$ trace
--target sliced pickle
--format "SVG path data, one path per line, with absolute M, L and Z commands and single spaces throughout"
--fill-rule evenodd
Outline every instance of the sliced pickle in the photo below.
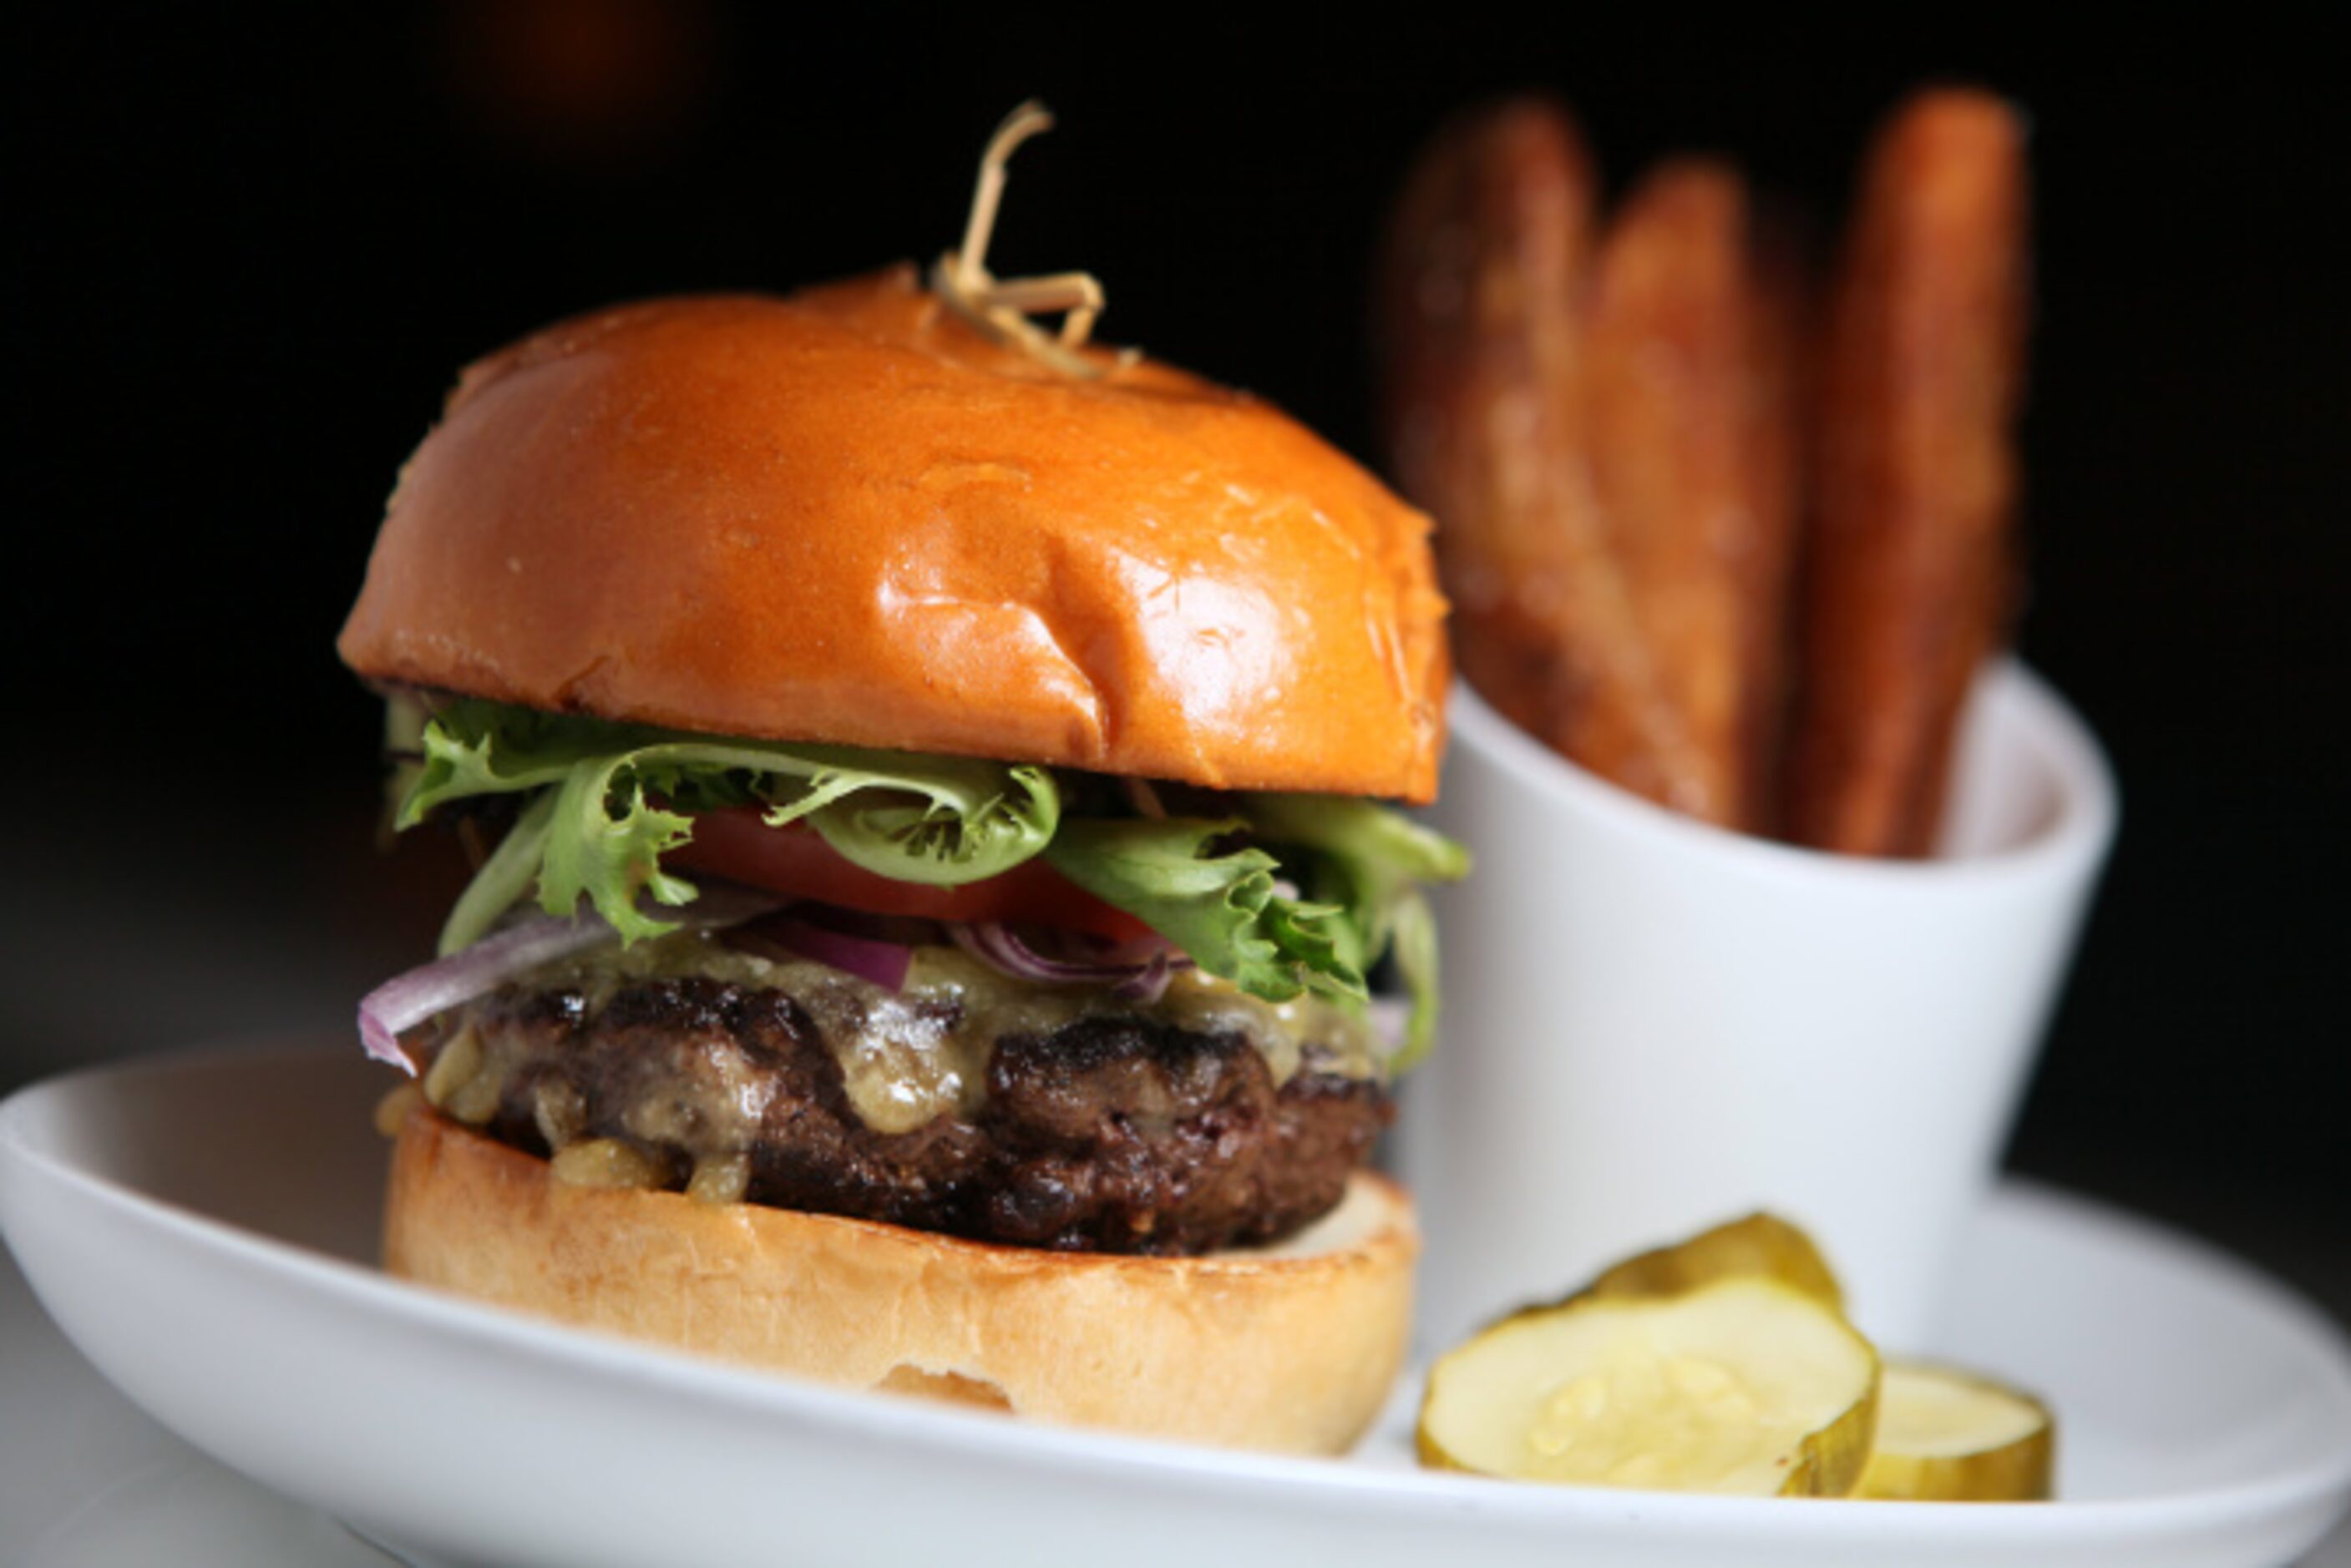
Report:
M 2038 1399 L 1980 1376 L 1941 1366 L 1899 1362 L 1887 1364 L 1883 1374 L 1876 1441 L 1856 1496 L 1897 1501 L 2043 1501 L 2051 1496 L 2054 1424 L 2049 1410 Z
M 1681 1242 L 1636 1255 L 1606 1270 L 1582 1293 L 1607 1297 L 1649 1297 L 1676 1295 L 1725 1278 L 1754 1275 L 1777 1280 L 1841 1313 L 1844 1307 L 1842 1287 L 1813 1241 L 1802 1230 L 1769 1213 L 1759 1212 L 1709 1230 Z
M 1491 1326 L 1440 1359 L 1431 1372 L 1416 1436 L 1423 1463 L 1510 1479 L 1745 1495 L 1847 1496 L 1858 1481 L 1870 1451 L 1877 1397 L 1878 1360 L 1869 1344 L 1816 1295 L 1772 1277 L 1744 1274 L 1672 1295 L 1583 1295 L 1557 1305 L 1529 1309 Z

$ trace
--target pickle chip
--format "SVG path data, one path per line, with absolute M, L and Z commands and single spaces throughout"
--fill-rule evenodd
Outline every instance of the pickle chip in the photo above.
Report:
M 1875 1446 L 1856 1495 L 1877 1500 L 1963 1501 L 2024 1501 L 2047 1500 L 2052 1494 L 2054 1425 L 2051 1413 L 2038 1399 L 1980 1376 L 1943 1366 L 1898 1362 L 1886 1365 L 1882 1378 Z
M 1582 1293 L 1598 1296 L 1666 1296 L 1678 1294 L 1721 1279 L 1756 1275 L 1777 1280 L 1843 1313 L 1843 1292 L 1835 1276 L 1812 1239 L 1799 1228 L 1767 1212 L 1758 1212 L 1709 1230 L 1681 1242 L 1639 1254 L 1606 1269 Z
M 1515 1480 L 1743 1495 L 1848 1496 L 1859 1480 L 1871 1449 L 1880 1374 L 1876 1352 L 1828 1302 L 1777 1278 L 1750 1274 L 1727 1277 L 1673 1295 L 1586 1293 L 1561 1304 L 1525 1310 L 1485 1330 L 1436 1363 L 1421 1408 L 1416 1442 L 1424 1464 Z

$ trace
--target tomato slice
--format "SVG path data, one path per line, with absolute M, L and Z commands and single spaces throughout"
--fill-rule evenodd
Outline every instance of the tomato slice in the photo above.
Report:
M 992 921 L 1078 930 L 1122 942 L 1151 934 L 1138 919 L 1077 887 L 1040 858 L 1033 858 L 996 877 L 951 888 L 893 880 L 843 858 L 813 830 L 797 824 L 779 828 L 766 825 L 758 807 L 735 807 L 696 815 L 692 840 L 666 856 L 669 864 L 774 891 L 870 913 L 964 922 Z

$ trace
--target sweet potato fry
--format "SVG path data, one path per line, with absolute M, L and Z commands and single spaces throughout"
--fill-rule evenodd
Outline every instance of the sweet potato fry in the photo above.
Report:
M 1750 830 L 1768 835 L 1780 832 L 1796 620 L 1792 595 L 1812 471 L 1809 442 L 1814 400 L 1815 294 L 1808 250 L 1795 223 L 1767 203 L 1750 223 L 1748 262 L 1750 309 L 1746 319 L 1746 433 L 1750 535 L 1741 570 L 1745 584 L 1746 758 Z
M 1830 310 L 1823 369 L 1818 521 L 1807 570 L 1802 706 L 1790 763 L 1789 830 L 1797 842 L 1846 853 L 1917 857 L 1933 846 L 1954 727 L 1975 672 L 1999 637 L 2006 613 L 2026 296 L 2024 130 L 2009 105 L 1980 92 L 1938 89 L 1911 99 L 1880 133 L 1868 160 Z
M 1758 347 L 1746 188 L 1735 171 L 1711 161 L 1677 161 L 1659 167 L 1629 197 L 1601 246 L 1589 332 L 1588 436 L 1597 498 L 1658 688 L 1688 740 L 1692 772 L 1671 805 L 1734 829 L 1758 829 L 1767 791 L 1755 742 L 1761 711 L 1773 699 L 1777 670 L 1757 655 L 1776 643 L 1782 615 L 1784 517 L 1761 496 L 1761 410 L 1750 358 Z
M 1588 288 L 1596 194 L 1593 169 L 1565 113 L 1548 102 L 1520 99 L 1467 118 L 1445 130 L 1411 172 L 1390 232 L 1379 308 L 1387 357 L 1387 423 L 1395 470 L 1404 491 L 1437 515 L 1439 569 L 1455 607 L 1456 655 L 1472 685 L 1518 724 L 1585 766 L 1661 801 L 1680 802 L 1700 787 L 1694 751 L 1657 684 L 1598 512 L 1584 439 L 1583 299 Z

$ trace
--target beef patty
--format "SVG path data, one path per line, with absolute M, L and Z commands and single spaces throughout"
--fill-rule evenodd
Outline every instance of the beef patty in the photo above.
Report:
M 649 1158 L 664 1185 L 796 1210 L 858 1217 L 989 1241 L 1059 1249 L 1176 1255 L 1279 1239 L 1332 1209 L 1393 1112 L 1378 1084 L 1319 1068 L 1314 1050 L 1278 1085 L 1265 1055 L 1238 1033 L 1191 1032 L 1153 1016 L 1092 1015 L 1042 1033 L 1005 1033 L 987 1051 L 984 1093 L 906 1131 L 877 1131 L 851 1106 L 835 1045 L 789 992 L 697 976 L 629 982 L 592 1007 L 578 990 L 507 990 L 444 1017 L 413 1044 L 429 1054 L 471 1033 L 481 1058 L 470 1096 L 438 1085 L 440 1103 L 506 1143 L 538 1155 L 591 1139 L 616 1139 Z

